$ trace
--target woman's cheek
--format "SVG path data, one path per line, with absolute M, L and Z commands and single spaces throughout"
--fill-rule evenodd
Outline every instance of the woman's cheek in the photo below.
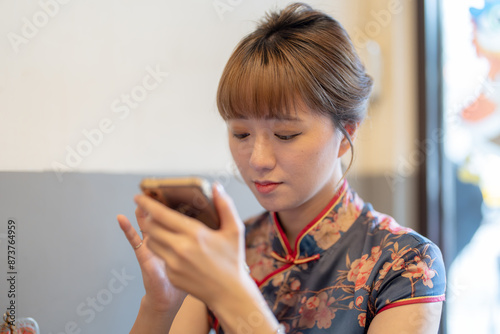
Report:
M 245 161 L 245 157 L 244 150 L 238 147 L 240 145 L 235 145 L 230 147 L 233 159 L 239 171 L 242 175 L 244 177 L 245 170 L 247 162 Z

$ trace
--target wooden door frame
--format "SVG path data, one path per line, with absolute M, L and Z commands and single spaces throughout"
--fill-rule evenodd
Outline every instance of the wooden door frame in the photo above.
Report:
M 455 210 L 454 193 L 454 173 L 451 163 L 445 159 L 444 150 L 444 113 L 443 92 L 442 1 L 438 0 L 416 0 L 417 17 L 418 69 L 418 140 L 426 150 L 424 161 L 420 166 L 418 173 L 418 197 L 419 227 L 421 232 L 440 247 L 447 270 L 455 254 L 454 221 Z M 446 333 L 446 308 L 445 306 L 441 323 L 440 333 Z

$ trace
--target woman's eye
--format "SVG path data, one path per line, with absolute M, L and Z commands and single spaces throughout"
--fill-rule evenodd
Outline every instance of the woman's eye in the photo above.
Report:
M 235 138 L 240 140 L 244 139 L 250 135 L 247 133 L 233 133 L 233 137 L 235 137 Z
M 285 135 L 275 134 L 275 136 L 281 140 L 290 140 L 302 134 L 303 133 L 297 133 L 295 134 L 289 135 Z

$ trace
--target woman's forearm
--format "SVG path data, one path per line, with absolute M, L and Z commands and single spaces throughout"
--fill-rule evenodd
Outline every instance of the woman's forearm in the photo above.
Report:
M 261 293 L 256 285 L 249 276 L 245 283 L 228 290 L 226 296 L 221 296 L 220 301 L 216 302 L 212 309 L 225 333 L 229 334 L 246 333 L 273 334 L 277 333 L 279 323 L 265 301 Z
M 151 307 L 143 296 L 137 318 L 129 334 L 146 334 L 153 333 L 158 334 L 163 333 L 168 334 L 178 309 L 173 310 L 165 312 L 161 312 Z

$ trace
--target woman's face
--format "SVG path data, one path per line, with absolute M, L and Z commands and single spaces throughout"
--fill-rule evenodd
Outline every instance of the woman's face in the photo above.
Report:
M 334 194 L 335 188 L 342 177 L 340 157 L 350 147 L 342 142 L 343 135 L 334 126 L 331 120 L 327 116 L 302 108 L 294 117 L 285 119 L 265 118 L 233 119 L 228 121 L 229 144 L 232 155 L 243 178 L 261 205 L 267 210 L 277 212 L 282 212 L 307 209 L 318 212 L 330 201 Z

